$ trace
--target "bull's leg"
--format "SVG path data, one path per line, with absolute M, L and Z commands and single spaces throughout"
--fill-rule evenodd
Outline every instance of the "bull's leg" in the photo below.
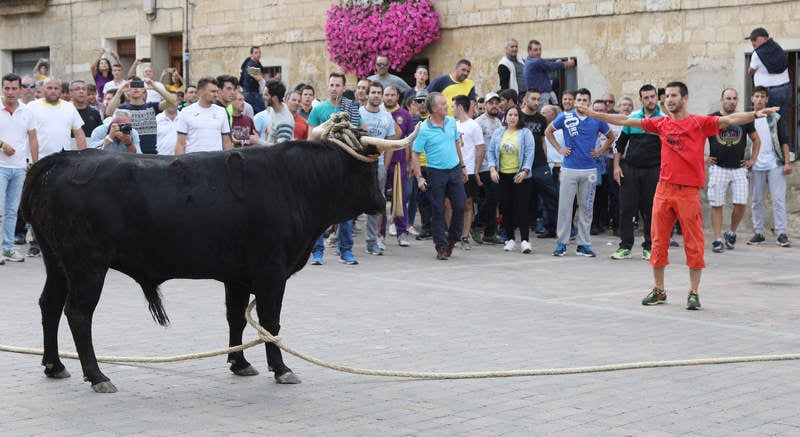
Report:
M 266 286 L 256 286 L 257 307 L 257 311 L 259 318 L 259 322 L 271 335 L 278 336 L 280 329 L 280 315 L 286 279 L 285 275 L 274 275 L 266 279 Z M 266 343 L 266 353 L 269 369 L 274 372 L 274 376 L 277 383 L 286 384 L 296 384 L 301 382 L 299 378 L 284 364 L 281 351 L 274 343 Z
M 86 272 L 85 268 L 78 273 L 74 273 L 77 269 L 70 270 L 70 293 L 67 299 L 64 311 L 67 318 L 81 363 L 85 380 L 90 382 L 94 391 L 100 393 L 112 393 L 118 390 L 99 369 L 92 341 L 92 320 L 94 311 L 99 300 L 105 276 L 107 269 Z
M 237 346 L 242 344 L 242 337 L 243 331 L 246 325 L 245 312 L 250 294 L 247 287 L 231 283 L 225 283 L 226 314 L 229 327 L 229 347 Z M 245 359 L 243 351 L 228 354 L 228 363 L 231 363 L 230 370 L 235 374 L 241 376 L 248 376 L 257 375 L 258 371 Z
M 46 281 L 39 302 L 42 318 L 44 352 L 41 364 L 45 367 L 44 374 L 52 378 L 66 378 L 71 375 L 65 368 L 59 357 L 58 338 L 58 329 L 67 294 L 67 282 L 63 272 L 57 267 L 52 267 L 45 261 L 47 273 Z

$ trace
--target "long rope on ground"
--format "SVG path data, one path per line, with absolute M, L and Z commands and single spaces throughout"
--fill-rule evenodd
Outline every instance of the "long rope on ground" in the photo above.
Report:
M 679 360 L 649 361 L 575 367 L 466 372 L 428 372 L 385 370 L 356 368 L 327 362 L 298 351 L 284 344 L 279 337 L 274 336 L 253 319 L 252 312 L 256 304 L 255 298 L 247 307 L 245 316 L 249 324 L 259 332 L 259 338 L 239 346 L 213 351 L 168 357 L 128 357 L 98 356 L 97 361 L 111 363 L 162 363 L 204 358 L 236 352 L 267 342 L 273 343 L 282 350 L 315 365 L 337 371 L 370 376 L 402 377 L 424 379 L 466 379 L 558 375 L 592 373 L 651 368 L 675 367 L 775 361 L 800 360 L 800 354 L 763 355 L 707 358 Z M 0 350 L 9 352 L 38 355 L 44 354 L 41 349 L 24 348 L 0 344 Z M 79 359 L 76 353 L 60 353 L 61 358 Z

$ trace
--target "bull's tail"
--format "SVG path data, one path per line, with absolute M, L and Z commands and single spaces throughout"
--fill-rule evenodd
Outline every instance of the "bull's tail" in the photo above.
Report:
M 20 204 L 20 211 L 24 220 L 32 224 L 33 201 L 37 199 L 37 191 L 45 181 L 43 179 L 48 172 L 62 161 L 58 154 L 44 158 L 32 166 L 32 167 L 27 173 L 24 184 Z
M 164 326 L 169 325 L 169 319 L 165 311 L 162 303 L 158 285 L 152 284 L 144 284 L 140 283 L 148 303 L 148 308 L 152 317 L 159 325 Z

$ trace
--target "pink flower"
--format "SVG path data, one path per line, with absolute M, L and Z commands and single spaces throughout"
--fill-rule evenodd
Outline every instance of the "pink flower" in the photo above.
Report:
M 361 77 L 368 75 L 373 69 L 374 60 L 378 54 L 385 53 L 390 55 L 391 67 L 396 70 L 402 69 L 411 59 L 433 41 L 439 40 L 440 19 L 430 0 L 383 0 L 382 4 L 362 5 L 355 5 L 345 2 L 345 6 L 334 5 L 327 11 L 326 34 L 326 41 L 331 60 L 338 65 L 347 73 L 354 73 Z

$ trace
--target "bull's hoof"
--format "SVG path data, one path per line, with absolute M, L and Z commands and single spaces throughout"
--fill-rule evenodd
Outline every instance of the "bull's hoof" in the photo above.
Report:
M 276 383 L 281 384 L 298 384 L 302 382 L 291 370 L 281 375 L 275 375 Z
M 117 388 L 109 381 L 105 381 L 95 384 L 93 384 L 92 387 L 93 390 L 98 393 L 113 393 L 117 392 Z
M 240 376 L 254 376 L 259 374 L 259 372 L 251 365 L 241 369 L 231 369 L 234 374 Z
M 45 367 L 44 371 L 45 375 L 50 378 L 60 379 L 69 378 L 71 375 L 66 369 L 65 367 L 61 366 L 59 368 L 55 368 L 52 364 Z

